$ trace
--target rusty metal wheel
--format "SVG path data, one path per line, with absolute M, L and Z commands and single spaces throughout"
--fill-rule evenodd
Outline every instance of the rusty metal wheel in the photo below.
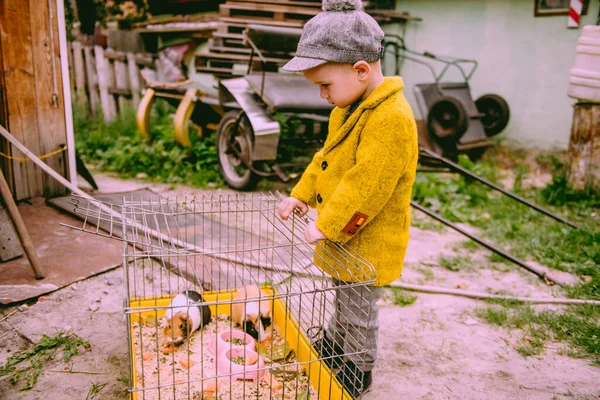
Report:
M 219 168 L 222 175 L 227 185 L 236 190 L 250 190 L 254 188 L 258 182 L 259 178 L 248 166 L 252 165 L 253 131 L 248 119 L 243 112 L 235 111 L 230 111 L 223 116 L 220 123 L 217 131 L 216 146 Z

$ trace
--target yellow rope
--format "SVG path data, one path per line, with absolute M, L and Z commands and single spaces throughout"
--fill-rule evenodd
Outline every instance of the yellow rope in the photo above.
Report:
M 25 157 L 13 157 L 4 153 L 0 152 L 0 156 L 4 157 L 8 159 L 17 161 L 22 162 L 29 161 L 32 159 Z M 67 149 L 66 145 L 62 148 L 54 151 L 38 157 L 40 159 L 44 159 L 67 150 Z

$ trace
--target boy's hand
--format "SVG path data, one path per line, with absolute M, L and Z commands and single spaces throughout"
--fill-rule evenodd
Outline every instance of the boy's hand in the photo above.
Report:
M 306 241 L 310 243 L 314 243 L 318 241 L 319 240 L 327 239 L 327 237 L 317 228 L 316 223 L 317 222 L 313 221 L 308 224 L 308 225 L 304 233 L 304 237 Z
M 290 214 L 296 209 L 300 210 L 301 215 L 305 215 L 308 211 L 308 205 L 305 203 L 293 197 L 288 197 L 280 203 L 278 207 L 278 211 L 279 217 L 283 220 L 287 220 Z

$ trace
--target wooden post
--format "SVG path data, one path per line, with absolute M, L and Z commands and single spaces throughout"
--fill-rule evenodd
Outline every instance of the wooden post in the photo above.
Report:
M 113 64 L 114 66 L 114 71 L 115 85 L 119 92 L 124 93 L 120 91 L 128 91 L 128 74 L 127 67 L 124 62 L 119 60 L 115 60 Z M 122 113 L 126 106 L 127 99 L 121 94 L 118 94 L 118 102 L 119 112 Z
M 116 111 L 114 105 L 114 98 L 111 102 L 112 95 L 109 94 L 110 80 L 109 62 L 105 59 L 103 47 L 99 46 L 94 46 L 94 53 L 96 64 L 96 69 L 98 81 L 98 87 L 100 95 L 100 102 L 103 112 L 105 122 L 111 122 L 116 117 Z
M 3 174 L 0 171 L 0 193 L 6 205 L 9 214 L 14 225 L 22 246 L 30 262 L 34 275 L 38 279 L 43 279 L 45 275 L 45 272 L 41 262 L 37 255 L 35 248 L 31 240 L 25 225 L 22 219 Z
M 89 96 L 89 103 L 91 112 L 94 117 L 96 114 L 96 109 L 99 99 L 97 84 L 97 76 L 94 68 L 95 62 L 91 46 L 84 46 L 83 48 L 85 65 L 88 96 Z
M 568 182 L 570 187 L 576 190 L 583 190 L 587 188 L 595 189 L 600 194 L 600 104 L 588 103 L 577 103 L 574 107 L 574 114 L 568 154 L 569 154 Z
M 135 57 L 134 53 L 127 53 L 129 81 L 132 94 L 133 105 L 136 110 L 139 105 L 140 101 L 141 86 L 140 83 L 140 74 Z
M 84 104 L 88 104 L 88 100 L 86 94 L 86 84 L 85 67 L 83 59 L 82 48 L 81 42 L 77 41 L 72 42 L 73 64 L 73 70 L 75 83 L 75 87 L 76 97 L 78 101 Z
M 5 78 L 5 86 L 8 109 L 8 123 L 15 137 L 36 154 L 41 154 L 39 138 L 36 81 L 34 59 L 30 2 L 19 0 L 5 0 L 0 5 L 0 19 L 4 70 Z M 41 173 L 30 163 L 12 162 L 14 177 L 6 177 L 9 184 L 13 184 L 13 192 L 17 200 L 41 195 L 43 186 Z M 11 155 L 19 157 L 23 154 L 13 150 Z
M 36 21 L 32 26 L 32 45 L 35 76 L 36 104 L 38 119 L 37 139 L 40 145 L 40 156 L 57 150 L 66 145 L 66 126 L 62 80 L 58 25 L 56 2 L 44 2 L 30 1 L 31 21 Z M 41 175 L 43 188 L 42 194 L 47 197 L 53 195 L 63 195 L 67 193 L 66 188 L 40 171 L 36 168 L 37 173 Z M 45 159 L 46 163 L 54 170 L 64 175 L 66 170 L 65 162 L 67 158 L 63 153 Z

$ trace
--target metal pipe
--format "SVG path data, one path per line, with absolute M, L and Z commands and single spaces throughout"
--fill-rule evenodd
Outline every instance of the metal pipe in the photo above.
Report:
M 40 260 L 37 255 L 35 248 L 33 244 L 13 198 L 3 173 L 0 173 L 0 192 L 3 198 L 12 221 L 13 222 L 17 233 L 31 266 L 36 279 L 43 279 L 45 276 L 45 270 Z
M 582 228 L 570 221 L 564 218 L 554 214 L 547 210 L 497 185 L 477 175 L 457 164 L 427 149 L 421 147 L 420 152 L 425 154 L 430 157 L 435 159 L 448 166 L 449 168 L 480 182 L 506 195 L 511 198 L 528 206 L 543 214 L 552 218 L 571 227 L 582 230 Z
M 411 206 L 433 218 L 447 226 L 468 237 L 479 244 L 510 261 L 522 267 L 535 274 L 541 278 L 555 283 L 561 286 L 565 286 L 566 284 L 551 276 L 546 272 L 532 266 L 504 251 L 484 240 L 472 234 L 452 223 L 440 215 L 421 205 L 411 200 Z
M 69 180 L 73 185 L 77 186 L 78 177 L 77 175 L 75 147 L 72 103 L 71 96 L 68 61 L 68 46 L 66 34 L 66 28 L 64 8 L 64 2 L 60 0 L 56 0 L 58 20 L 59 46 L 62 77 L 62 85 L 63 103 L 65 119 L 68 165 Z

